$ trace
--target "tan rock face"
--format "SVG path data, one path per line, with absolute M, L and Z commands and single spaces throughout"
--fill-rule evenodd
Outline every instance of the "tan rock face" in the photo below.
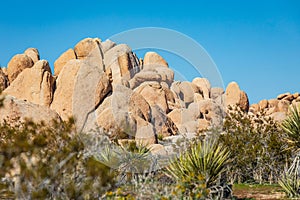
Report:
M 290 95 L 289 91 L 288 93 L 281 94 L 277 96 L 277 99 L 280 100 L 284 98 L 289 95 Z
M 198 87 L 200 91 L 203 95 L 204 99 L 208 99 L 210 98 L 210 94 L 211 86 L 209 81 L 205 78 L 196 78 L 191 82 Z
M 115 136 L 119 138 L 124 139 L 135 136 L 137 129 L 136 116 L 134 116 L 134 111 L 130 107 L 130 98 L 134 92 L 122 85 L 118 85 L 115 89 L 111 96 L 107 97 L 103 102 L 96 110 L 96 116 L 98 125 L 106 130 L 111 132 L 111 136 L 113 137 Z M 130 109 L 133 113 L 129 112 Z
M 150 122 L 151 118 L 151 114 L 150 116 L 151 111 L 150 107 L 148 103 L 141 94 L 139 94 L 136 92 L 134 92 L 130 98 L 129 105 L 129 111 L 133 117 L 134 118 L 137 120 L 137 116 L 138 117 L 148 122 Z
M 211 97 L 210 95 L 211 99 L 216 99 L 223 95 L 224 93 L 224 89 L 223 88 L 219 88 L 215 87 L 216 88 L 211 88 Z
M 80 42 L 75 45 L 74 50 L 76 55 L 78 59 L 84 59 L 90 55 L 90 53 L 96 49 L 99 49 L 100 52 L 100 47 L 99 45 L 101 41 L 97 38 L 93 39 L 94 38 L 87 38 L 80 41 Z
M 154 52 L 147 52 L 144 57 L 143 65 L 145 66 L 162 67 L 168 67 L 168 63 L 158 54 Z
M 152 124 L 148 122 L 145 122 L 145 124 L 138 124 L 138 126 L 137 131 L 135 136 L 135 140 L 137 144 L 137 145 L 146 146 L 157 143 L 157 140 L 155 134 L 154 128 Z
M 51 109 L 55 110 L 61 117 L 64 120 L 68 120 L 69 117 L 73 117 L 72 109 L 73 97 L 73 93 L 77 73 L 80 67 L 81 63 L 81 61 L 77 60 L 71 60 L 71 61 L 67 63 L 60 73 L 59 77 L 56 81 L 56 89 L 54 95 L 53 100 L 51 104 Z
M 262 100 L 258 103 L 260 110 L 264 110 L 264 109 L 268 108 L 268 100 L 264 99 L 265 100 Z
M 105 73 L 96 66 L 92 65 L 85 61 L 82 61 L 79 69 L 76 75 L 75 79 L 75 83 L 73 91 L 72 108 L 72 113 L 75 119 L 75 124 L 78 131 L 90 132 L 96 129 L 95 124 L 96 124 L 96 120 L 94 111 L 97 107 L 111 90 L 111 86 Z
M 254 113 L 256 113 L 260 111 L 260 106 L 257 104 L 252 104 L 249 109 L 249 112 Z
M 19 99 L 25 100 L 33 103 L 45 106 L 49 106 L 52 101 L 53 93 L 54 82 L 54 78 L 52 77 L 50 68 L 48 62 L 44 60 L 41 60 L 36 62 L 32 68 L 27 68 L 23 70 L 7 89 L 4 90 L 3 94 L 8 94 L 15 97 Z
M 183 82 L 174 82 L 171 87 L 171 90 L 174 91 L 174 92 L 178 98 L 184 102 L 185 104 L 184 106 L 186 107 L 191 103 L 194 101 L 194 93 L 198 91 L 197 86 L 196 86 L 192 83 L 185 81 Z
M 9 81 L 11 84 L 24 69 L 32 67 L 34 63 L 30 57 L 24 54 L 17 54 L 10 60 L 7 67 L 7 72 Z
M 101 48 L 103 52 L 104 53 L 105 53 L 109 50 L 115 46 L 116 46 L 116 43 L 115 43 L 110 40 L 107 40 L 101 43 L 100 44 Z
M 34 63 L 35 63 L 40 60 L 40 56 L 38 50 L 35 48 L 27 48 L 29 49 L 25 50 L 24 54 L 30 57 Z
M 54 111 L 44 106 L 42 106 L 21 100 L 15 98 L 11 96 L 7 95 L 5 98 L 4 102 L 4 106 L 0 108 L 0 122 L 3 122 L 3 120 L 7 120 L 5 121 L 13 125 L 18 124 L 18 122 L 23 122 L 27 119 L 32 120 L 32 121 L 37 123 L 42 122 L 42 121 L 46 123 L 46 125 L 50 125 L 54 121 L 52 120 L 59 121 L 60 121 L 60 118 L 58 114 Z
M 76 59 L 76 57 L 75 53 L 73 49 L 69 49 L 65 52 L 55 61 L 54 66 L 54 75 L 57 76 L 58 76 L 60 72 L 67 62 L 73 59 Z
M 243 111 L 248 111 L 249 109 L 249 101 L 247 95 L 244 91 L 241 91 L 237 83 L 235 82 L 230 82 L 226 89 L 225 96 L 225 101 L 226 107 L 230 105 L 231 106 L 236 106 L 236 105 L 240 107 Z
M 108 76 L 104 73 L 103 72 L 98 82 L 95 93 L 95 105 L 97 105 L 103 101 L 108 94 L 112 92 L 112 86 Z
M 138 87 L 135 91 L 143 96 L 150 106 L 154 106 L 156 105 L 160 107 L 165 113 L 167 113 L 169 109 L 168 106 L 165 92 L 160 84 L 156 82 L 152 82 L 154 83 L 145 84 Z
M 133 53 L 132 54 L 131 48 L 124 44 L 120 44 L 115 46 L 107 51 L 104 55 L 104 60 L 105 70 L 110 72 L 110 76 L 112 77 L 112 86 L 116 85 L 121 84 L 129 87 L 130 86 L 128 81 L 140 70 L 137 61 L 137 59 Z

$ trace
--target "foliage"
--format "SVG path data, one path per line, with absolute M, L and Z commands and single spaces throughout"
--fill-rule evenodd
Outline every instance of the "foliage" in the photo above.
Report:
M 291 149 L 295 151 L 299 151 L 300 149 L 300 108 L 295 106 L 294 105 L 290 111 L 290 115 L 283 121 L 282 126 L 283 130 L 286 132 L 287 136 L 286 140 L 290 145 Z
M 300 186 L 300 178 L 299 174 L 300 170 L 300 156 L 298 155 L 297 155 L 293 163 L 289 169 L 284 173 L 278 182 L 279 184 L 284 190 L 288 197 L 295 198 L 299 198 L 300 196 L 300 190 L 299 192 Z
M 52 128 L 42 123 L 37 124 L 29 121 L 21 124 L 15 128 L 5 123 L 0 125 L 0 165 L 1 169 L 0 174 L 1 194 L 8 194 L 18 199 L 91 199 L 98 198 L 110 188 L 114 185 L 114 174 L 108 167 L 97 161 L 93 157 L 85 156 L 85 148 L 82 142 L 82 136 L 76 134 L 74 126 L 74 120 L 67 122 L 53 122 Z
M 267 116 L 262 112 L 256 114 L 246 113 L 242 111 L 237 107 L 235 108 L 229 108 L 227 116 L 226 116 L 223 128 L 223 133 L 220 137 L 220 142 L 228 148 L 231 152 L 231 161 L 229 166 L 228 164 L 227 176 L 231 183 L 237 182 L 240 183 L 270 183 L 268 184 L 276 183 L 284 168 L 287 164 L 291 155 L 291 151 L 287 151 L 287 145 L 285 141 L 286 135 L 281 129 L 279 124 L 270 117 Z
M 214 140 L 210 139 L 210 140 L 199 141 L 195 141 L 191 146 L 189 150 L 180 154 L 179 158 L 173 161 L 167 168 L 167 173 L 177 181 L 178 187 L 178 191 L 183 193 L 183 195 L 187 195 L 191 198 L 198 198 L 208 196 L 209 192 L 214 186 L 218 186 L 221 174 L 225 171 L 228 160 L 230 154 L 226 147 L 220 145 Z
M 282 124 L 283 130 L 287 133 L 287 137 L 286 140 L 290 145 L 290 149 L 297 153 L 292 164 L 289 169 L 285 172 L 284 173 L 279 181 L 280 186 L 284 189 L 287 195 L 287 196 L 295 198 L 300 197 L 300 163 L 300 112 L 299 107 L 293 106 L 288 117 L 284 120 Z
M 122 146 L 119 146 L 115 144 L 111 145 L 107 145 L 95 154 L 94 153 L 94 157 L 100 162 L 115 169 L 118 173 L 119 184 L 125 182 L 129 183 L 140 174 L 147 173 L 151 171 L 155 171 L 154 167 L 152 166 L 153 162 L 149 149 L 145 146 L 140 145 L 136 145 L 135 140 Z

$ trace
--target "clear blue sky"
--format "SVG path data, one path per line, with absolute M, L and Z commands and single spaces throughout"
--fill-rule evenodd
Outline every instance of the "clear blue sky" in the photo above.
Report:
M 238 82 L 241 88 L 247 92 L 251 102 L 254 103 L 261 99 L 275 98 L 279 93 L 288 92 L 300 92 L 300 1 L 284 0 L 280 1 L 272 0 L 267 1 L 259 0 L 243 1 L 237 0 L 215 1 L 211 0 L 185 1 L 160 1 L 156 0 L 148 1 L 98 1 L 76 1 L 60 1 L 56 0 L 46 1 L 12 1 L 2 1 L 0 7 L 0 65 L 6 66 L 9 60 L 14 54 L 21 53 L 28 47 L 36 47 L 40 52 L 41 58 L 49 61 L 51 66 L 59 55 L 67 49 L 73 47 L 77 42 L 86 37 L 98 37 L 104 40 L 112 35 L 129 29 L 141 27 L 161 27 L 173 29 L 183 33 L 194 39 L 204 47 L 216 63 L 223 78 L 225 85 L 232 81 Z M 168 60 L 171 66 L 181 70 L 191 80 L 194 74 L 184 71 L 184 61 Z

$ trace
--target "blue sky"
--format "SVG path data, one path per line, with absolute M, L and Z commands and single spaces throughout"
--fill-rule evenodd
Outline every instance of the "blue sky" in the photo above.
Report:
M 247 92 L 251 103 L 264 99 L 276 98 L 278 94 L 286 92 L 300 92 L 300 1 L 282 0 L 283 1 L 269 0 L 235 1 L 231 0 L 221 1 L 206 0 L 192 1 L 160 1 L 156 0 L 148 1 L 76 1 L 60 1 L 54 0 L 45 2 L 41 1 L 12 1 L 1 1 L 0 24 L 0 66 L 6 66 L 13 54 L 22 53 L 27 47 L 36 47 L 40 52 L 41 58 L 49 61 L 51 66 L 61 53 L 72 47 L 80 40 L 87 37 L 98 37 L 104 40 L 115 34 L 129 29 L 145 27 L 162 27 L 172 29 L 187 35 L 195 40 L 205 48 L 216 64 L 226 85 L 232 81 L 237 81 L 241 88 Z M 167 60 L 172 68 L 176 68 L 190 80 L 195 76 L 194 72 L 189 70 L 189 64 L 183 60 L 170 55 Z

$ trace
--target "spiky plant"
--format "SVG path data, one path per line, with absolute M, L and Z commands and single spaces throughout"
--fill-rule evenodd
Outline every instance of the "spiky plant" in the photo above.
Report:
M 299 107 L 293 106 L 290 110 L 290 115 L 283 121 L 282 126 L 283 130 L 286 132 L 287 136 L 288 136 L 287 141 L 290 145 L 291 148 L 296 151 L 299 152 L 300 148 L 300 109 Z
M 279 179 L 278 183 L 284 190 L 288 197 L 295 198 L 299 198 L 300 196 L 299 190 L 300 188 L 300 179 L 299 175 L 300 165 L 300 155 L 297 155 L 288 171 L 284 173 L 281 179 Z
M 288 117 L 283 121 L 282 126 L 288 137 L 286 139 L 289 144 L 289 148 L 295 151 L 296 155 L 296 156 L 290 168 L 284 173 L 279 181 L 279 185 L 283 188 L 286 194 L 290 197 L 295 198 L 299 198 L 300 196 L 300 108 L 295 106 L 293 106 L 290 111 L 290 113 Z
M 188 151 L 180 154 L 179 158 L 173 161 L 167 168 L 167 174 L 171 175 L 175 179 L 182 189 L 189 191 L 189 196 L 196 197 L 200 193 L 204 194 L 208 192 L 209 188 L 213 187 L 218 185 L 218 181 L 221 175 L 224 171 L 230 155 L 229 151 L 223 146 L 218 144 L 215 140 L 207 140 L 193 143 Z

